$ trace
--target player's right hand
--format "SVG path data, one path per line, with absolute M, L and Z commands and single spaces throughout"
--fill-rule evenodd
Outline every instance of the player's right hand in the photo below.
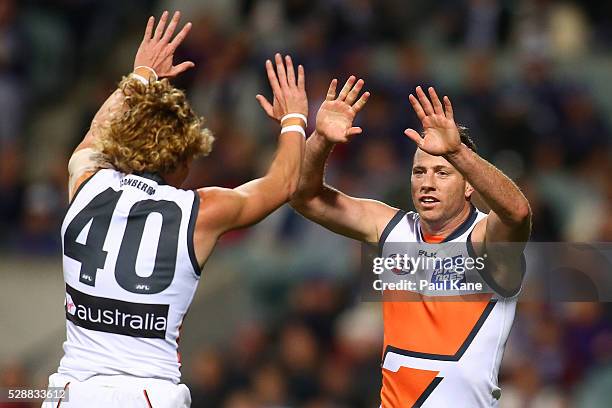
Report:
M 269 117 L 279 122 L 285 114 L 296 113 L 308 116 L 308 102 L 305 87 L 305 77 L 303 65 L 298 65 L 297 78 L 291 57 L 288 55 L 283 58 L 278 52 L 275 56 L 275 65 L 268 59 L 265 64 L 267 74 L 273 93 L 274 98 L 272 105 L 263 95 L 259 94 L 256 97 L 261 106 Z
M 343 143 L 347 142 L 354 136 L 362 132 L 362 128 L 353 126 L 353 122 L 357 114 L 365 105 L 370 95 L 370 92 L 364 92 L 359 99 L 357 99 L 363 87 L 364 83 L 362 79 L 357 80 L 355 76 L 350 76 L 338 96 L 336 96 L 337 79 L 333 79 L 331 83 L 325 100 L 318 111 L 316 119 L 316 132 L 327 139 L 330 143 Z
M 169 15 L 168 11 L 164 11 L 154 32 L 155 18 L 151 16 L 148 21 L 143 39 L 136 54 L 134 62 L 134 68 L 141 66 L 151 67 L 157 74 L 159 78 L 168 77 L 174 77 L 196 65 L 192 61 L 186 61 L 176 65 L 173 64 L 174 54 L 179 45 L 184 41 L 192 26 L 190 22 L 186 24 L 176 36 L 172 38 L 176 28 L 180 19 L 180 12 L 176 11 L 166 29 L 166 23 Z
M 454 120 L 453 109 L 450 99 L 446 96 L 443 98 L 444 106 L 433 87 L 428 88 L 429 99 L 422 89 L 419 85 L 416 89 L 417 96 L 410 94 L 409 99 L 424 129 L 423 136 L 413 129 L 406 129 L 405 134 L 415 142 L 420 149 L 434 156 L 451 156 L 459 150 L 462 143 L 460 137 L 459 131 Z

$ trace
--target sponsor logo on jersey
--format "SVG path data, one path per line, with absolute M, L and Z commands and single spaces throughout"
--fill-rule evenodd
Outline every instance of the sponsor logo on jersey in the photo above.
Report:
M 132 303 L 113 299 L 98 297 L 86 294 L 66 285 L 66 318 L 77 326 L 91 330 L 143 338 L 165 338 L 168 324 L 168 315 L 169 305 Z
M 458 265 L 463 265 L 463 255 L 458 255 L 451 258 L 446 258 L 445 262 L 439 263 L 433 273 L 431 279 L 431 283 L 436 284 L 458 284 L 466 282 L 466 277 L 463 269 Z
M 66 310 L 70 315 L 74 316 L 76 312 L 76 306 L 74 303 L 70 294 L 66 294 Z
M 392 254 L 387 257 L 389 258 L 396 259 L 397 263 L 396 267 L 392 268 L 391 271 L 396 275 L 403 275 L 412 274 L 415 269 L 411 261 L 408 259 L 406 254 Z

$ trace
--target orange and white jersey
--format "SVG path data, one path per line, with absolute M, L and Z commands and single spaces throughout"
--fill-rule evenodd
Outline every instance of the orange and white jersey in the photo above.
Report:
M 460 275 L 462 282 L 483 283 L 483 290 L 458 294 L 452 291 L 438 291 L 425 288 L 409 292 L 416 300 L 383 301 L 384 332 L 383 379 L 381 395 L 383 408 L 430 407 L 436 408 L 452 406 L 456 408 L 497 407 L 501 393 L 497 379 L 504 348 L 514 319 L 517 296 L 506 298 L 497 295 L 487 284 L 488 279 L 475 268 Z M 417 251 L 420 243 L 431 246 L 436 245 L 423 243 L 418 213 L 399 211 L 389 223 L 381 236 L 380 249 L 382 257 L 392 257 L 403 244 L 405 252 Z M 476 223 L 487 216 L 473 207 L 469 216 L 463 224 L 443 241 L 454 244 L 444 246 L 445 256 L 453 259 L 475 257 L 470 242 L 470 235 Z M 410 279 L 432 283 L 449 277 L 440 275 L 448 272 L 443 269 L 435 271 L 416 270 Z

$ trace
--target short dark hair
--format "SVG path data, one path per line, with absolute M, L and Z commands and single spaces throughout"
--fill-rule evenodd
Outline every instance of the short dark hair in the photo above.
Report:
M 477 152 L 477 147 L 475 143 L 471 138 L 469 134 L 469 130 L 467 127 L 458 124 L 457 127 L 460 136 L 461 142 L 467 146 L 470 149 L 475 152 Z
M 457 128 L 459 132 L 461 142 L 467 146 L 470 149 L 475 152 L 477 152 L 477 147 L 475 143 L 471 138 L 469 134 L 469 130 L 466 126 L 460 125 L 458 123 Z M 422 132 L 420 137 L 424 137 L 424 133 Z

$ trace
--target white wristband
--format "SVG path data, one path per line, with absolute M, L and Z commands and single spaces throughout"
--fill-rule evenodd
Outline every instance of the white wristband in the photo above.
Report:
M 298 118 L 304 121 L 306 127 L 307 125 L 307 118 L 305 115 L 298 113 L 291 113 L 282 117 L 280 123 L 281 121 L 281 125 L 286 119 L 294 118 Z
M 153 75 L 156 82 L 159 78 L 158 75 L 154 69 L 150 67 L 142 65 L 140 66 L 136 66 L 134 69 L 134 71 L 140 68 L 146 69 L 150 71 Z
M 144 84 L 144 85 L 148 85 L 149 83 L 149 81 L 144 77 L 140 75 L 135 73 L 131 73 L 130 76 L 135 79 Z
M 289 126 L 283 127 L 281 130 L 281 134 L 287 133 L 290 132 L 297 132 L 301 134 L 305 139 L 306 137 L 305 131 L 303 127 L 298 125 L 291 125 Z

